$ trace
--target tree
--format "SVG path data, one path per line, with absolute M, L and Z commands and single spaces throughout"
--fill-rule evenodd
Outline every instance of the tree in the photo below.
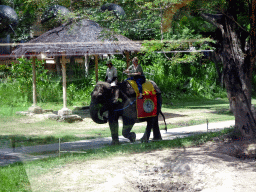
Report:
M 227 0 L 227 9 L 223 11 L 217 16 L 212 14 L 201 13 L 201 16 L 216 26 L 221 32 L 221 39 L 217 39 L 219 40 L 221 54 L 219 56 L 223 62 L 224 72 L 224 81 L 230 103 L 231 108 L 235 117 L 235 131 L 242 133 L 243 136 L 248 137 L 256 137 L 256 124 L 255 117 L 253 113 L 254 110 L 251 105 L 252 85 L 252 73 L 255 62 L 255 32 L 255 1 Z M 250 25 L 249 31 L 246 30 L 246 23 Z M 241 24 L 241 19 L 243 19 L 243 24 Z M 247 23 L 246 19 L 247 16 Z
M 203 1 L 195 1 L 190 5 L 194 9 L 194 13 L 198 14 L 207 21 L 216 27 L 219 32 L 220 36 L 214 36 L 218 43 L 217 53 L 219 58 L 222 60 L 224 72 L 224 81 L 228 97 L 232 111 L 235 117 L 235 131 L 241 133 L 245 137 L 256 137 L 256 125 L 254 109 L 251 105 L 252 87 L 252 73 L 255 62 L 256 50 L 255 51 L 256 35 L 255 29 L 256 21 L 255 17 L 256 15 L 256 0 L 231 0 L 221 1 L 215 0 L 214 3 L 215 7 L 211 6 L 211 11 L 204 9 L 199 9 L 198 4 L 202 5 Z M 223 6 L 219 6 L 221 2 Z M 214 12 L 212 11 L 214 7 Z

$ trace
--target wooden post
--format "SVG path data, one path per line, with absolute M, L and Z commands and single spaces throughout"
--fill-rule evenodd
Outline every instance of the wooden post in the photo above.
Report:
M 96 80 L 96 84 L 98 81 L 98 55 L 95 55 L 95 70 Z
M 62 56 L 62 70 L 63 86 L 63 108 L 67 108 L 67 101 L 66 86 L 66 61 L 64 53 Z
M 32 59 L 32 71 L 33 75 L 32 79 L 33 83 L 33 105 L 35 108 L 37 104 L 36 91 L 36 73 L 35 60 L 35 56 L 33 56 Z
M 29 108 L 28 111 L 33 113 L 40 114 L 42 113 L 42 109 L 41 108 L 37 106 L 36 88 L 36 70 L 35 61 L 36 57 L 34 56 L 32 56 L 32 75 L 33 73 L 32 79 L 33 95 L 33 103 L 32 107 Z
M 58 115 L 63 116 L 67 115 L 71 115 L 72 113 L 72 111 L 67 108 L 67 96 L 66 77 L 67 79 L 66 72 L 66 60 L 65 56 L 66 58 L 65 54 L 62 54 L 62 71 L 63 87 L 63 109 L 62 109 L 58 111 Z
M 126 60 L 127 64 L 127 68 L 125 69 L 128 69 L 130 61 L 129 54 L 129 52 L 127 51 L 125 51 Z
M 84 58 L 84 62 L 85 72 L 85 76 L 86 78 L 89 74 L 89 60 L 88 55 L 85 55 Z

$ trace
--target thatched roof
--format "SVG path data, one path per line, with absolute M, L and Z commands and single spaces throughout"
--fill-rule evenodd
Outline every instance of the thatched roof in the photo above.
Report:
M 15 55 L 17 57 L 31 53 L 47 53 L 48 56 L 61 55 L 63 52 L 66 55 L 84 55 L 117 54 L 121 54 L 125 51 L 140 51 L 141 47 L 138 43 L 132 41 L 126 37 L 114 33 L 107 29 L 102 28 L 96 22 L 89 20 L 82 20 L 77 23 L 73 22 L 53 29 L 30 41 L 19 47 L 12 52 L 12 55 Z

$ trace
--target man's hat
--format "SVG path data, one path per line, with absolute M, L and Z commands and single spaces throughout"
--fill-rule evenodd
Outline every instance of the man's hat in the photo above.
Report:
M 106 62 L 106 66 L 108 64 L 112 64 L 112 62 L 113 61 L 109 60 Z

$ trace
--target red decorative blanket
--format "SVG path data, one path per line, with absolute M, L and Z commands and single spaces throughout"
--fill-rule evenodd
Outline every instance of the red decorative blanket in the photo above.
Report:
M 128 80 L 128 81 L 136 92 L 137 100 L 136 104 L 137 108 L 137 117 L 140 118 L 152 117 L 157 115 L 157 99 L 156 92 L 151 82 L 150 81 L 146 81 L 142 86 L 143 99 L 138 99 L 139 92 L 138 89 L 136 82 L 133 80 Z

